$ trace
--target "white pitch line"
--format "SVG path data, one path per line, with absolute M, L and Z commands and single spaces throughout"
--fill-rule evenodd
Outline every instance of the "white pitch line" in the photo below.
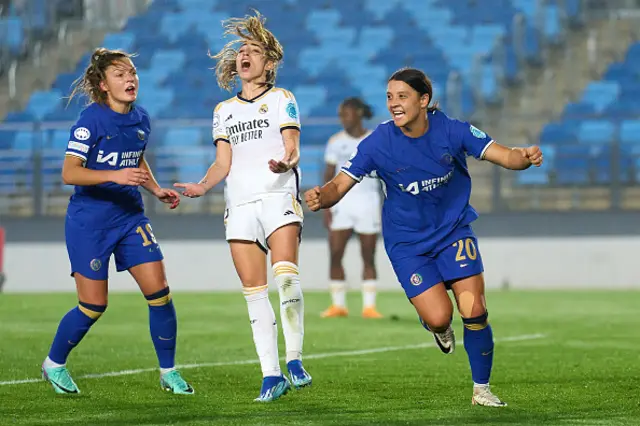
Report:
M 304 359 L 318 359 L 338 357 L 359 356 L 371 354 L 398 351 L 411 350 L 435 347 L 434 343 L 423 343 L 412 345 L 383 347 L 359 350 L 335 352 L 331 352 L 305 355 Z M 176 365 L 176 368 L 181 370 L 198 368 L 231 366 L 255 364 L 260 362 L 256 359 L 246 360 Z M 88 374 L 77 377 L 79 379 L 112 377 L 138 374 L 149 372 L 158 371 L 158 367 L 152 368 L 133 369 L 101 373 Z M 529 334 L 496 339 L 496 343 L 514 342 L 541 339 L 546 336 L 543 334 Z M 26 379 L 20 380 L 0 381 L 0 386 L 14 385 L 41 382 L 41 378 L 37 379 Z

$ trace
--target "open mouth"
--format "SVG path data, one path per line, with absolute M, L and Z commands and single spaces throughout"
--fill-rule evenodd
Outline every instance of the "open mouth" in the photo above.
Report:
M 404 117 L 405 115 L 403 111 L 394 111 L 393 110 L 392 115 L 394 119 L 399 119 Z
M 241 70 L 246 72 L 247 71 L 250 69 L 250 65 L 251 65 L 249 61 L 247 60 L 242 60 L 241 63 Z
M 134 85 L 130 85 L 125 89 L 126 93 L 130 95 L 134 95 L 136 92 L 136 87 Z

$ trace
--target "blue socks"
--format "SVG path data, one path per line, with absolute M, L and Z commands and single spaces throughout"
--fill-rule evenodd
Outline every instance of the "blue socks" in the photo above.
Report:
M 471 369 L 473 382 L 476 384 L 488 384 L 492 368 L 494 345 L 492 331 L 491 327 L 488 322 L 488 314 L 486 311 L 484 314 L 473 318 L 462 318 L 464 326 L 464 346 L 467 353 Z
M 107 306 L 88 304 L 80 301 L 79 304 L 65 315 L 60 322 L 49 353 L 49 359 L 58 364 L 65 364 L 68 356 L 71 351 L 83 338 L 92 326 L 106 310 Z
M 161 369 L 166 369 L 174 368 L 175 362 L 177 323 L 176 313 L 172 302 L 169 286 L 164 289 L 151 295 L 145 296 L 149 305 L 149 320 L 151 336 Z

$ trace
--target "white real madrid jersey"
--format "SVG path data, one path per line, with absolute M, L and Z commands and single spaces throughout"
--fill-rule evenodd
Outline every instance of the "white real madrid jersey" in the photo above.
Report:
M 339 173 L 342 166 L 351 159 L 361 141 L 371 134 L 369 130 L 361 138 L 355 138 L 351 136 L 345 131 L 340 131 L 332 136 L 329 140 L 325 152 L 325 163 L 336 166 L 336 172 Z M 344 197 L 356 197 L 362 195 L 369 196 L 373 193 L 379 193 L 380 189 L 380 185 L 377 178 L 369 177 L 365 177 L 361 182 L 353 187 Z
M 277 174 L 270 171 L 268 163 L 271 159 L 278 161 L 284 157 L 285 151 L 281 133 L 284 129 L 300 129 L 299 111 L 295 98 L 290 91 L 269 86 L 262 94 L 251 100 L 242 98 L 240 94 L 226 101 L 219 103 L 215 109 L 213 120 L 213 143 L 230 143 L 232 152 L 232 158 L 230 172 L 226 179 L 225 194 L 227 205 L 237 205 L 257 200 L 274 193 L 290 193 L 299 199 L 300 173 L 298 167 L 282 174 Z

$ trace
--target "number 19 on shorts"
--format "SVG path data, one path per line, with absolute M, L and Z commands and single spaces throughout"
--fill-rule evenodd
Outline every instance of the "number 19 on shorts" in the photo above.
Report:
M 468 259 L 473 261 L 477 259 L 477 250 L 473 238 L 465 238 L 467 239 L 462 239 L 454 243 L 453 246 L 457 248 L 457 251 L 455 261 L 458 262 L 463 261 Z
M 144 227 L 139 225 L 136 229 L 136 231 L 142 238 L 142 247 L 146 247 L 152 244 L 158 244 L 152 230 L 151 226 L 148 222 Z

